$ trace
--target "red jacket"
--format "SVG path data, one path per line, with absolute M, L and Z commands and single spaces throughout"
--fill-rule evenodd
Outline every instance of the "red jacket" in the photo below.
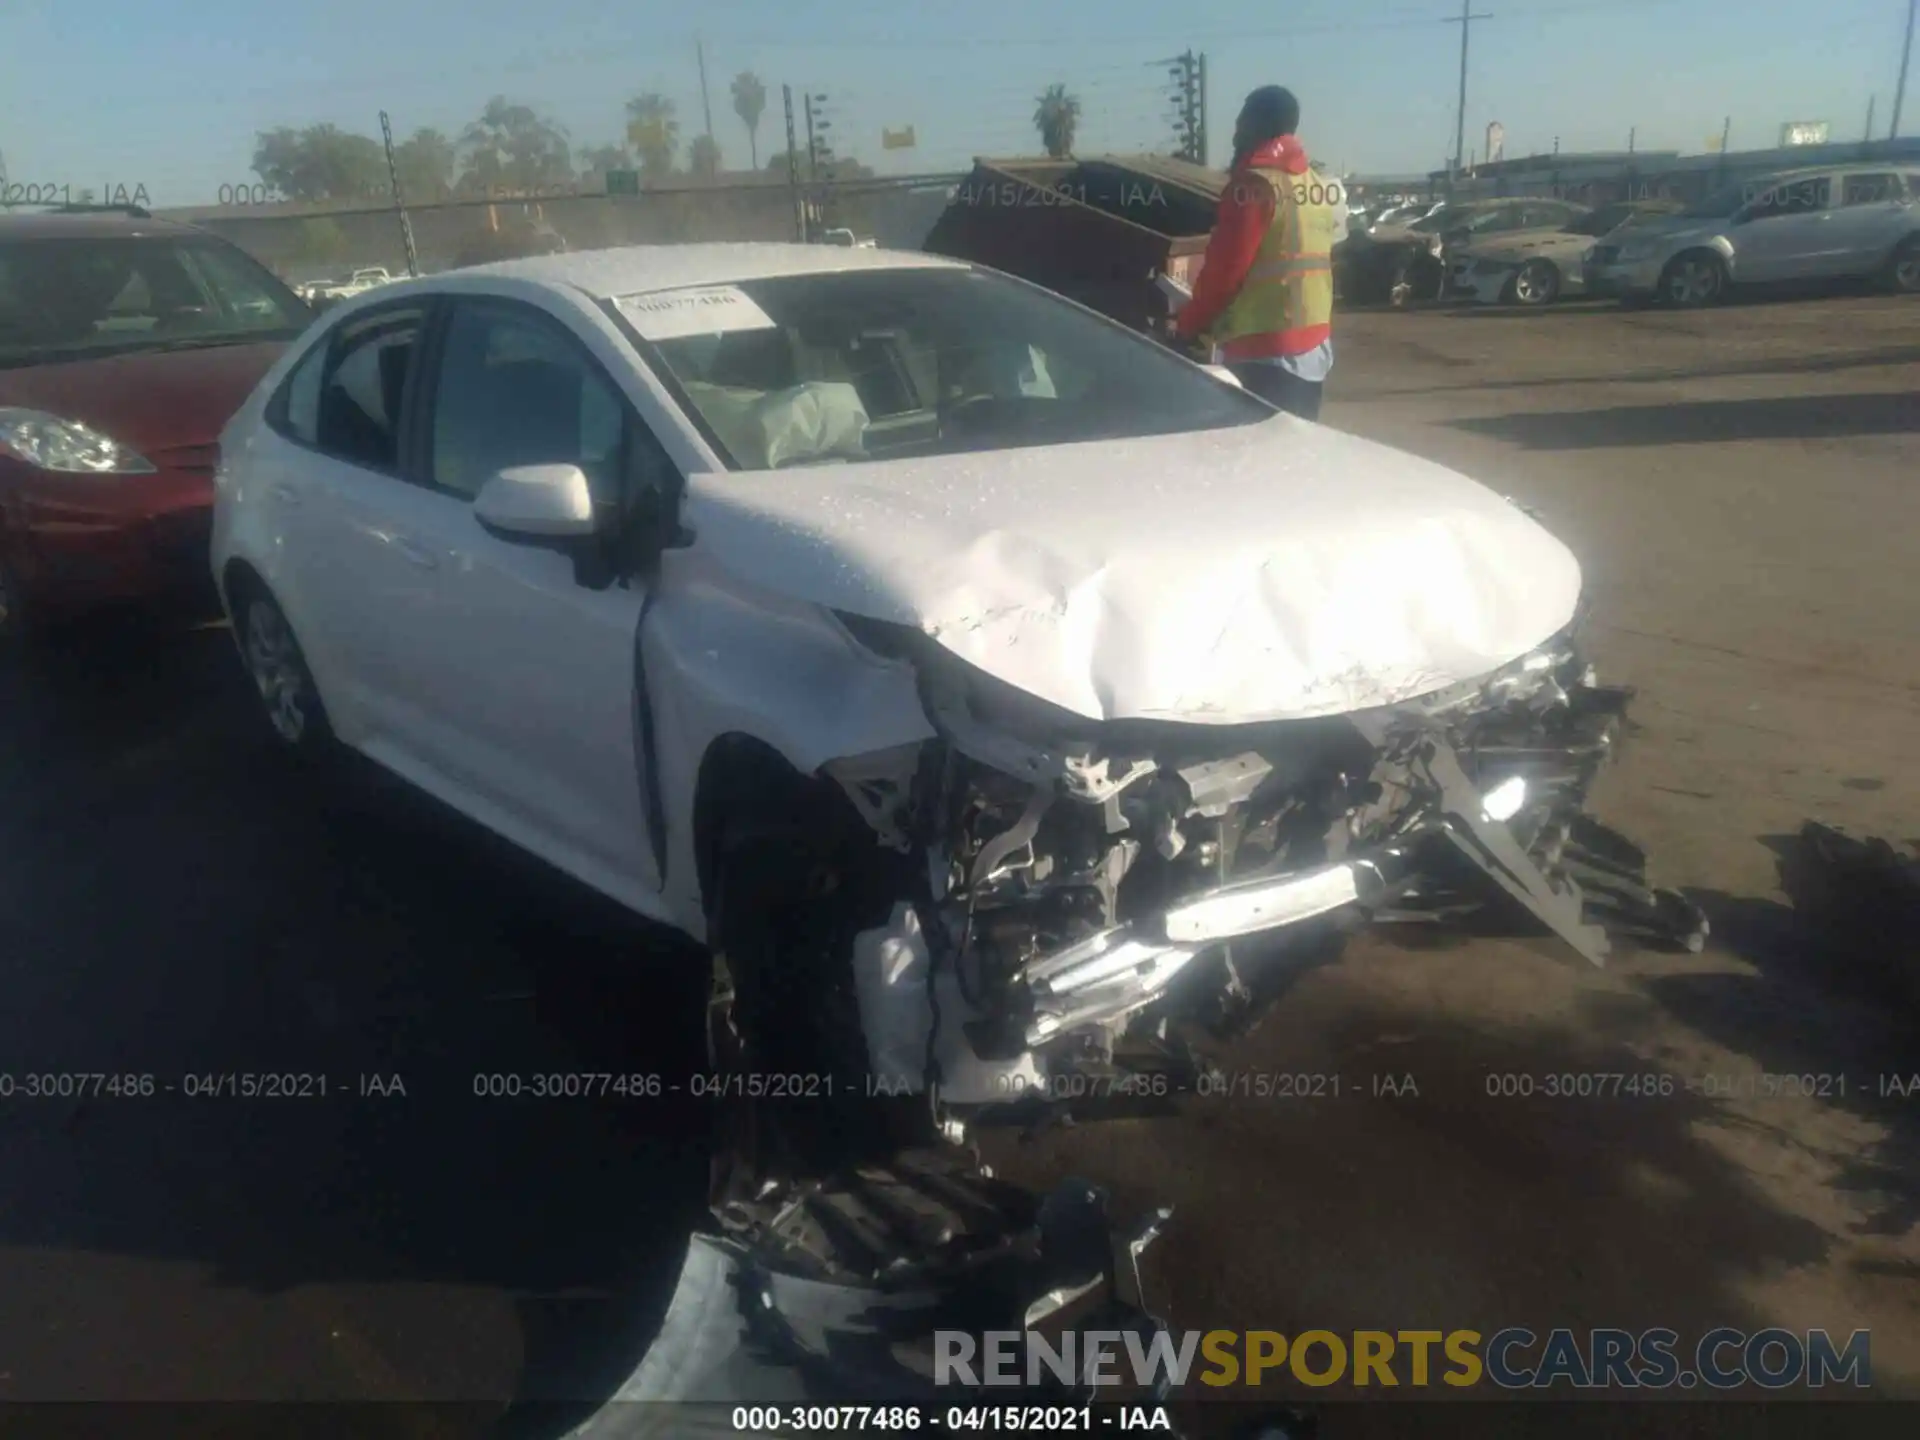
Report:
M 1237 294 L 1255 260 L 1275 216 L 1274 190 L 1264 183 L 1243 183 L 1237 169 L 1222 192 L 1217 217 L 1190 300 L 1175 317 L 1175 333 L 1188 341 L 1197 338 L 1215 322 Z M 1247 157 L 1245 169 L 1277 170 L 1294 176 L 1310 172 L 1309 157 L 1296 136 L 1286 134 L 1264 144 Z M 1328 337 L 1322 333 L 1280 348 L 1280 354 L 1312 351 Z

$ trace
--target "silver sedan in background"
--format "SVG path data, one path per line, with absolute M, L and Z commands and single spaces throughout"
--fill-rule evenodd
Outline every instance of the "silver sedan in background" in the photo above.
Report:
M 1647 223 L 1590 250 L 1584 274 L 1590 292 L 1685 307 L 1711 304 L 1723 298 L 1732 285 L 1839 279 L 1878 279 L 1894 290 L 1920 294 L 1920 166 L 1864 163 L 1841 167 L 1791 171 L 1730 184 L 1665 221 Z

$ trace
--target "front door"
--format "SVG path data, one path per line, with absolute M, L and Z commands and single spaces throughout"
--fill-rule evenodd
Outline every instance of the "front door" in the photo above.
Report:
M 1776 282 L 1811 278 L 1832 271 L 1832 180 L 1826 175 L 1781 183 L 1756 199 L 1731 232 L 1736 258 L 1735 278 L 1744 282 Z
M 609 526 L 631 511 L 639 488 L 662 483 L 666 458 L 597 361 L 557 319 L 530 304 L 480 297 L 454 300 L 432 368 L 419 461 L 424 482 L 418 534 L 433 550 L 442 589 L 438 611 L 415 656 L 415 692 L 431 719 L 433 762 L 478 816 L 617 898 L 657 890 L 659 869 L 649 841 L 636 719 L 637 635 L 645 584 L 633 576 L 601 585 L 566 553 L 496 538 L 474 518 L 472 502 L 486 482 L 509 466 L 552 463 L 579 465 Z

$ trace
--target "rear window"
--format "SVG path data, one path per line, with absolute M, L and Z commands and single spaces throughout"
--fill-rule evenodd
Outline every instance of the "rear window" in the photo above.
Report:
M 311 313 L 276 277 L 235 247 L 199 237 L 112 236 L 104 238 L 0 239 L 0 367 L 64 358 L 154 348 L 183 348 L 292 337 L 307 325 Z
M 734 469 L 748 471 L 926 455 L 957 454 L 1219 429 L 1271 419 L 1273 409 L 1177 357 L 1155 342 L 1030 286 L 991 273 L 955 269 L 888 269 L 787 277 L 627 296 L 610 303 L 683 407 Z

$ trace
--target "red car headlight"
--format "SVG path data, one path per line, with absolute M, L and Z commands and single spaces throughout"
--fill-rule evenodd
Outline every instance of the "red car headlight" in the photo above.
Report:
M 41 411 L 12 407 L 0 407 L 0 450 L 38 469 L 56 473 L 89 474 L 151 474 L 158 468 L 139 453 L 89 426 Z

